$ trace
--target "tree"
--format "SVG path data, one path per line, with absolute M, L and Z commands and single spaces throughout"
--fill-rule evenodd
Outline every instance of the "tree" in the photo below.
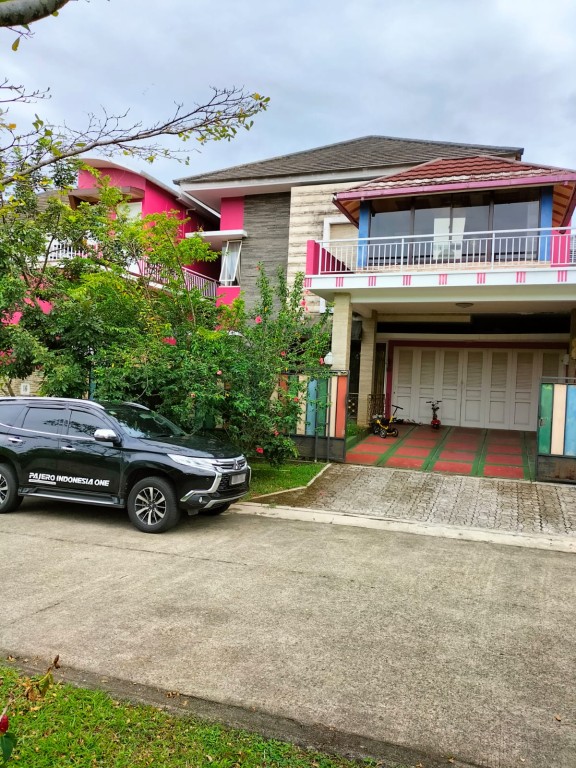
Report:
M 0 27 L 26 26 L 42 19 L 50 15 L 56 14 L 70 0 L 0 0 Z

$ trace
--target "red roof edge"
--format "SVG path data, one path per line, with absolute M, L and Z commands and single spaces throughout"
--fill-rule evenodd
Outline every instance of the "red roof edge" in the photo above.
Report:
M 490 189 L 498 187 L 543 186 L 568 181 L 576 182 L 576 172 L 565 172 L 563 173 L 544 176 L 530 176 L 508 179 L 462 182 L 443 184 L 433 184 L 422 186 L 410 186 L 387 189 L 362 190 L 358 189 L 340 192 L 335 195 L 335 205 L 338 201 L 351 200 L 362 200 L 430 193 L 436 193 L 447 191 L 474 189 Z

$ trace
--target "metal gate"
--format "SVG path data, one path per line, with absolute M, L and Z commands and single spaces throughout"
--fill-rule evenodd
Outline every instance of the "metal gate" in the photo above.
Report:
M 346 431 L 348 412 L 348 397 L 349 377 L 348 372 L 338 372 L 334 371 L 328 378 L 316 380 L 312 379 L 307 382 L 305 402 L 295 434 L 291 435 L 302 457 L 316 460 L 344 462 L 346 454 Z
M 544 379 L 540 386 L 539 416 L 537 430 L 537 447 L 536 480 L 576 483 L 576 379 Z

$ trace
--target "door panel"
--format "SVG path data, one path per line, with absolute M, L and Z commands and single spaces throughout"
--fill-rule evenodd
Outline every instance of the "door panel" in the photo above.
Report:
M 461 424 L 468 427 L 482 427 L 485 419 L 483 389 L 485 351 L 481 350 L 470 350 L 463 353 L 465 359 L 462 397 Z
M 527 430 L 536 430 L 540 376 L 556 377 L 562 374 L 560 351 L 493 349 L 464 349 L 398 348 L 395 354 L 393 376 L 393 400 L 405 409 L 403 416 L 426 423 L 430 416 L 430 408 L 426 401 L 437 398 L 442 401 L 439 416 L 445 425 L 484 428 Z
M 461 398 L 460 397 L 460 366 L 461 350 L 441 350 L 436 353 L 442 362 L 441 365 L 441 387 L 438 399 L 442 401 L 440 408 L 440 417 L 442 422 L 448 425 L 458 425 L 460 421 Z

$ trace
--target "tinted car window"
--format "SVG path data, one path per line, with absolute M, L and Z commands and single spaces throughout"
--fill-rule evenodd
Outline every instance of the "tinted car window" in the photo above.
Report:
M 23 407 L 22 404 L 14 403 L 0 403 L 0 423 L 8 425 L 13 425 L 17 423 L 17 419 Z
M 105 403 L 106 412 L 112 416 L 119 422 L 126 433 L 133 437 L 157 439 L 163 437 L 176 437 L 185 435 L 184 431 L 164 417 L 150 410 L 139 408 L 125 404 L 116 405 Z
M 96 415 L 82 411 L 72 410 L 67 431 L 69 435 L 88 437 L 92 437 L 97 429 L 110 429 L 110 426 Z
M 22 427 L 24 429 L 38 432 L 59 434 L 62 430 L 66 422 L 66 411 L 63 409 L 40 407 L 29 408 L 25 416 Z

